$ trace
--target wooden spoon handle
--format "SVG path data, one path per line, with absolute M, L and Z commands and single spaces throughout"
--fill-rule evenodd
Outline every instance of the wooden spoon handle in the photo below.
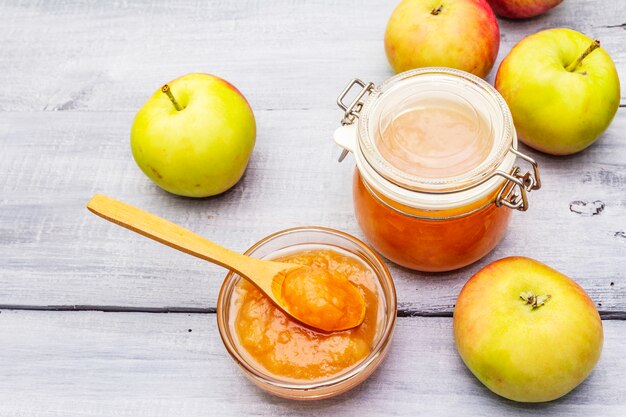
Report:
M 87 208 L 95 214 L 107 220 L 178 250 L 219 265 L 247 277 L 266 262 L 243 255 L 223 247 L 200 236 L 180 226 L 148 212 L 104 195 L 95 194 L 87 204 Z

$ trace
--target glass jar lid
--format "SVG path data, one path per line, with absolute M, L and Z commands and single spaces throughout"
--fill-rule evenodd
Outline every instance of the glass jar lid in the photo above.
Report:
M 369 96 L 359 115 L 359 146 L 370 165 L 382 176 L 401 187 L 422 192 L 443 193 L 458 190 L 479 182 L 484 179 L 500 166 L 513 143 L 514 132 L 511 114 L 502 97 L 486 81 L 467 73 L 449 68 L 426 68 L 405 72 L 387 80 Z M 428 125 L 427 120 L 430 115 L 444 113 L 443 118 L 452 119 L 451 114 L 457 118 L 451 122 L 458 128 L 436 133 L 437 126 L 425 126 L 431 131 L 425 131 L 420 138 L 416 133 L 416 125 L 420 123 Z M 389 143 L 399 149 L 404 144 L 412 163 L 398 164 L 398 153 L 388 152 Z M 400 121 L 414 115 L 425 115 L 415 122 L 398 126 Z M 455 133 L 465 134 L 463 138 L 442 137 L 446 134 Z
M 346 112 L 341 127 L 335 134 L 335 139 L 340 146 L 354 152 L 358 168 L 363 178 L 379 192 L 393 200 L 409 206 L 428 209 L 445 209 L 473 202 L 484 197 L 509 181 L 514 183 L 501 203 L 516 208 L 527 207 L 525 192 L 540 187 L 535 161 L 517 152 L 517 139 L 510 111 L 504 100 L 494 88 L 483 80 L 469 73 L 449 68 L 432 67 L 412 70 L 394 76 L 377 87 L 372 83 L 366 84 L 359 80 L 353 80 L 338 98 L 338 105 Z M 532 164 L 536 175 L 523 177 L 514 166 L 516 156 L 520 156 Z M 344 105 L 343 100 L 354 85 L 361 85 L 361 91 L 349 105 Z M 515 194 L 514 187 L 519 187 L 519 193 Z

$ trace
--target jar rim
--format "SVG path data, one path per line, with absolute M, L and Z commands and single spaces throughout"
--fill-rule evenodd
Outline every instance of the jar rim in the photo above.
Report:
M 346 233 L 334 229 L 318 226 L 302 226 L 282 230 L 269 235 L 252 245 L 244 254 L 251 256 L 264 245 L 280 237 L 305 232 L 316 232 L 342 238 L 356 245 L 368 258 L 360 256 L 360 260 L 371 266 L 385 294 L 380 295 L 385 299 L 386 306 L 383 326 L 379 339 L 368 356 L 346 371 L 326 379 L 304 382 L 282 379 L 261 370 L 249 362 L 240 352 L 232 337 L 226 313 L 234 288 L 240 277 L 235 273 L 229 272 L 224 280 L 218 297 L 217 310 L 217 319 L 220 336 L 229 354 L 253 382 L 265 389 L 278 395 L 295 398 L 326 398 L 344 392 L 360 383 L 359 376 L 363 375 L 368 376 L 378 365 L 385 355 L 391 341 L 396 319 L 397 303 L 395 287 L 389 271 L 381 257 L 377 254 L 366 244 L 357 238 Z M 326 392 L 335 387 L 342 389 L 338 392 Z M 386 297 L 386 292 L 390 294 L 389 298 Z M 273 388 L 279 392 L 272 392 Z

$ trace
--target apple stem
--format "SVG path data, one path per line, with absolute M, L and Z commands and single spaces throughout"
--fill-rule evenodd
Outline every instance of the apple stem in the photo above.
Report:
M 533 310 L 545 304 L 552 296 L 549 294 L 536 296 L 532 291 L 527 291 L 520 294 L 520 298 L 526 302 L 526 304 L 530 304 Z
M 168 84 L 165 84 L 161 89 L 163 93 L 165 93 L 168 97 L 174 106 L 177 111 L 181 111 L 183 108 L 176 100 L 172 93 Z
M 432 15 L 439 15 L 443 8 L 443 4 L 440 4 L 438 7 L 434 8 L 431 12 Z
M 577 68 L 584 59 L 586 57 L 592 52 L 598 48 L 600 47 L 600 41 L 598 40 L 594 40 L 590 46 L 573 62 L 566 67 L 566 70 L 572 72 Z

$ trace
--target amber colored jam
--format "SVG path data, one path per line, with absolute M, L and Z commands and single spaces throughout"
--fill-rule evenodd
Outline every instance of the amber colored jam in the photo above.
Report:
M 379 195 L 374 196 L 372 191 L 366 187 L 357 169 L 354 176 L 353 193 L 356 217 L 361 229 L 374 248 L 384 256 L 395 263 L 411 269 L 434 272 L 453 270 L 471 264 L 484 256 L 494 248 L 504 236 L 509 221 L 511 210 L 504 207 L 498 207 L 493 203 L 497 190 L 491 195 L 466 207 L 436 212 L 422 211 L 398 205 L 392 201 L 382 202 L 383 197 Z
M 379 315 L 379 296 L 374 272 L 359 259 L 329 249 L 310 249 L 282 256 L 273 260 L 295 263 L 321 268 L 342 274 L 358 287 L 364 297 L 366 308 L 364 322 L 353 329 L 332 333 L 325 333 L 317 331 L 300 324 L 287 316 L 253 285 L 243 279 L 238 282 L 235 291 L 234 314 L 234 327 L 240 346 L 263 368 L 274 375 L 301 380 L 315 380 L 329 377 L 355 365 L 369 355 L 372 350 L 378 329 Z
M 325 331 L 335 331 L 348 329 L 360 324 L 364 318 L 365 310 L 365 303 L 360 291 L 347 277 L 335 270 L 329 270 L 324 268 L 300 267 L 287 273 L 282 285 L 282 296 L 289 312 L 309 325 Z

